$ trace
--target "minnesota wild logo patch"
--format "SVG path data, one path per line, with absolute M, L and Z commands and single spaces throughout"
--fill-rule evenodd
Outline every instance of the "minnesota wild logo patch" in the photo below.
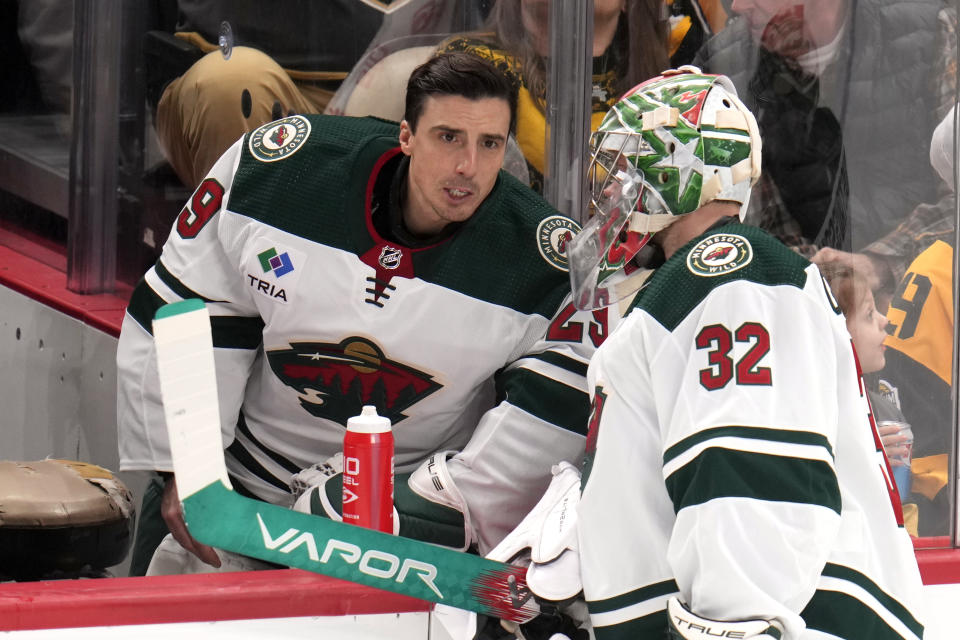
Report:
M 544 260 L 557 269 L 564 271 L 568 271 L 568 257 L 566 252 L 568 241 L 581 230 L 580 226 L 572 220 L 563 216 L 555 215 L 543 219 L 538 226 L 536 235 L 540 253 Z
M 304 116 L 295 115 L 268 123 L 254 130 L 250 136 L 248 146 L 251 154 L 257 159 L 263 162 L 274 162 L 288 157 L 300 149 L 310 134 L 311 126 L 308 120 Z
M 708 277 L 720 276 L 740 269 L 748 265 L 753 259 L 753 248 L 747 239 L 737 234 L 718 233 L 710 236 L 699 242 L 688 254 L 686 263 L 689 270 L 696 275 Z
M 283 384 L 298 391 L 300 405 L 312 415 L 330 420 L 345 426 L 349 417 L 359 414 L 364 405 L 376 406 L 379 415 L 388 417 L 394 425 L 408 416 L 402 412 L 443 388 L 430 374 L 389 358 L 378 345 L 363 337 L 353 336 L 336 343 L 306 341 L 290 343 L 287 349 L 266 349 L 266 356 L 272 371 Z

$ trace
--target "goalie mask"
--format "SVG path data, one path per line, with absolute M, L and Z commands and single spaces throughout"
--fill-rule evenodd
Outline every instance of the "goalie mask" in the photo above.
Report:
M 692 212 L 715 199 L 740 203 L 740 219 L 745 215 L 751 188 L 760 175 L 761 142 L 755 118 L 738 98 L 733 84 L 724 76 L 704 74 L 694 67 L 684 66 L 638 85 L 614 104 L 591 139 L 591 158 L 588 174 L 591 219 L 568 246 L 571 282 L 576 305 L 581 309 L 598 308 L 617 301 L 640 288 L 629 274 L 636 268 L 631 261 L 654 233 L 665 228 L 678 217 Z

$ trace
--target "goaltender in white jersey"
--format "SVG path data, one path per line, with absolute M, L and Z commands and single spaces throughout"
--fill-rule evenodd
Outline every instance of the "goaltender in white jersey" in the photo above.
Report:
M 172 471 L 156 376 L 150 319 L 161 304 L 191 297 L 204 299 L 212 318 L 227 465 L 236 490 L 273 503 L 292 505 L 291 477 L 341 451 L 346 421 L 370 404 L 394 423 L 399 533 L 460 548 L 490 549 L 532 506 L 549 481 L 551 465 L 562 459 L 576 461 L 582 454 L 589 404 L 584 381 L 589 354 L 607 333 L 602 321 L 580 324 L 570 303 L 564 241 L 578 226 L 499 168 L 514 111 L 504 96 L 489 90 L 511 90 L 492 66 L 464 53 L 435 58 L 413 73 L 407 102 L 419 95 L 421 113 L 400 125 L 371 118 L 291 116 L 261 127 L 231 147 L 211 170 L 179 217 L 160 259 L 135 290 L 124 321 L 118 354 L 121 469 Z M 320 511 L 336 518 L 341 496 L 339 481 L 320 486 Z M 429 213 L 426 232 L 408 214 Z M 466 97 L 450 90 L 466 86 Z M 436 464 L 424 464 L 437 451 Z
M 760 230 L 736 222 L 759 170 L 760 143 L 754 120 L 727 79 L 686 68 L 634 88 L 608 115 L 593 141 L 596 218 L 571 245 L 571 274 L 579 301 L 610 300 L 618 291 L 604 277 L 610 266 L 603 250 L 622 228 L 650 237 L 666 259 L 632 300 L 632 310 L 592 359 L 588 376 L 593 402 L 578 518 L 583 587 L 596 639 L 718 638 L 874 640 L 880 638 L 915 640 L 923 636 L 920 607 L 921 583 L 911 543 L 902 523 L 901 507 L 860 380 L 856 356 L 842 316 L 817 268 Z

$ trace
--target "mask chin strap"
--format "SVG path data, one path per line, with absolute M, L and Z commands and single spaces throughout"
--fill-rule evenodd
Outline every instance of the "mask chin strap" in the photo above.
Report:
M 613 285 L 615 295 L 618 300 L 618 310 L 621 317 L 625 314 L 632 303 L 633 299 L 637 292 L 644 287 L 649 279 L 654 273 L 656 269 L 641 267 L 635 271 L 629 276 Z
M 677 217 L 670 214 L 648 214 L 635 212 L 630 217 L 627 227 L 629 231 L 641 234 L 652 234 L 665 228 L 671 224 Z

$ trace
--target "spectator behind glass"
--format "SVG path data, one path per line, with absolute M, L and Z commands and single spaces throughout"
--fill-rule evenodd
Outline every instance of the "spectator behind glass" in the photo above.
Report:
M 733 0 L 730 7 L 735 15 L 698 55 L 696 63 L 708 71 L 729 74 L 746 104 L 755 112 L 764 141 L 764 180 L 756 187 L 749 220 L 810 256 L 820 245 L 843 249 L 863 247 L 896 227 L 920 202 L 934 202 L 936 179 L 927 168 L 925 144 L 952 97 L 952 79 L 944 71 L 954 54 L 942 55 L 949 47 L 952 24 L 941 0 L 920 0 L 908 3 L 867 0 Z
M 456 36 L 438 46 L 440 52 L 465 51 L 494 62 L 511 81 L 518 92 L 518 116 L 516 138 L 528 166 L 531 187 L 542 193 L 545 163 L 546 118 L 544 113 L 547 81 L 546 58 L 549 52 L 548 10 L 550 0 L 500 0 L 491 11 L 485 31 Z M 669 65 L 666 12 L 662 0 L 594 0 L 592 130 L 596 130 L 605 114 L 621 94 L 641 81 L 656 75 Z
M 918 505 L 919 536 L 949 535 L 951 525 L 951 490 L 944 490 L 951 485 L 949 470 L 955 419 L 952 397 L 954 320 L 955 304 L 952 275 L 954 262 L 953 243 L 951 238 L 949 243 L 937 239 L 911 263 L 896 290 L 887 313 L 890 326 L 883 379 L 887 387 L 885 392 L 897 402 L 913 428 L 914 438 L 912 472 L 913 480 L 911 500 Z
M 269 3 L 258 0 L 178 0 L 177 35 L 208 53 L 166 87 L 157 106 L 156 127 L 160 143 L 172 167 L 185 186 L 194 188 L 228 147 L 242 135 L 263 124 L 290 113 L 321 113 L 336 89 L 362 54 L 382 23 L 385 9 L 399 0 L 380 1 L 381 8 L 358 0 L 275 0 Z M 228 60 L 218 49 L 219 32 L 223 21 L 229 22 L 236 43 Z
M 847 328 L 854 345 L 867 388 L 874 417 L 877 423 L 887 421 L 908 422 L 898 406 L 882 390 L 888 388 L 886 384 L 870 374 L 878 373 L 884 368 L 888 320 L 877 308 L 872 292 L 865 278 L 846 265 L 834 264 L 825 267 L 820 271 L 828 283 L 845 317 Z M 891 467 L 902 464 L 899 457 L 905 453 L 900 447 L 908 438 L 899 434 L 899 426 L 883 426 L 878 424 L 878 430 Z M 912 521 L 905 510 L 908 530 L 915 535 L 917 531 L 914 511 Z M 901 500 L 905 503 L 910 496 L 902 495 Z
M 675 68 L 690 62 L 708 38 L 723 28 L 728 16 L 721 0 L 664 0 L 669 14 L 669 25 L 670 37 L 669 46 L 671 67 Z
M 832 263 L 841 263 L 850 266 L 864 276 L 884 309 L 893 291 L 894 285 L 900 281 L 911 261 L 937 240 L 952 244 L 955 231 L 955 194 L 953 153 L 955 106 L 947 114 L 934 130 L 930 148 L 930 163 L 941 179 L 940 198 L 933 204 L 921 204 L 893 230 L 856 253 L 843 252 L 827 247 L 820 249 L 811 259 L 821 266 Z
M 21 0 L 17 3 L 17 35 L 30 63 L 39 92 L 45 107 L 53 112 L 69 114 L 71 109 L 73 42 L 73 1 Z
M 886 365 L 880 382 L 881 392 L 894 401 L 913 426 L 914 438 L 912 471 L 913 481 L 911 500 L 918 508 L 918 534 L 922 536 L 947 535 L 950 529 L 950 491 L 943 490 L 949 486 L 949 454 L 954 426 L 952 401 L 954 314 L 952 271 L 956 222 L 954 171 L 954 109 L 951 109 L 934 131 L 930 149 L 930 162 L 943 182 L 941 198 L 934 204 L 921 204 L 894 230 L 855 254 L 823 248 L 813 258 L 824 272 L 851 267 L 863 276 L 879 298 L 890 302 L 886 312 L 891 335 L 887 339 Z

